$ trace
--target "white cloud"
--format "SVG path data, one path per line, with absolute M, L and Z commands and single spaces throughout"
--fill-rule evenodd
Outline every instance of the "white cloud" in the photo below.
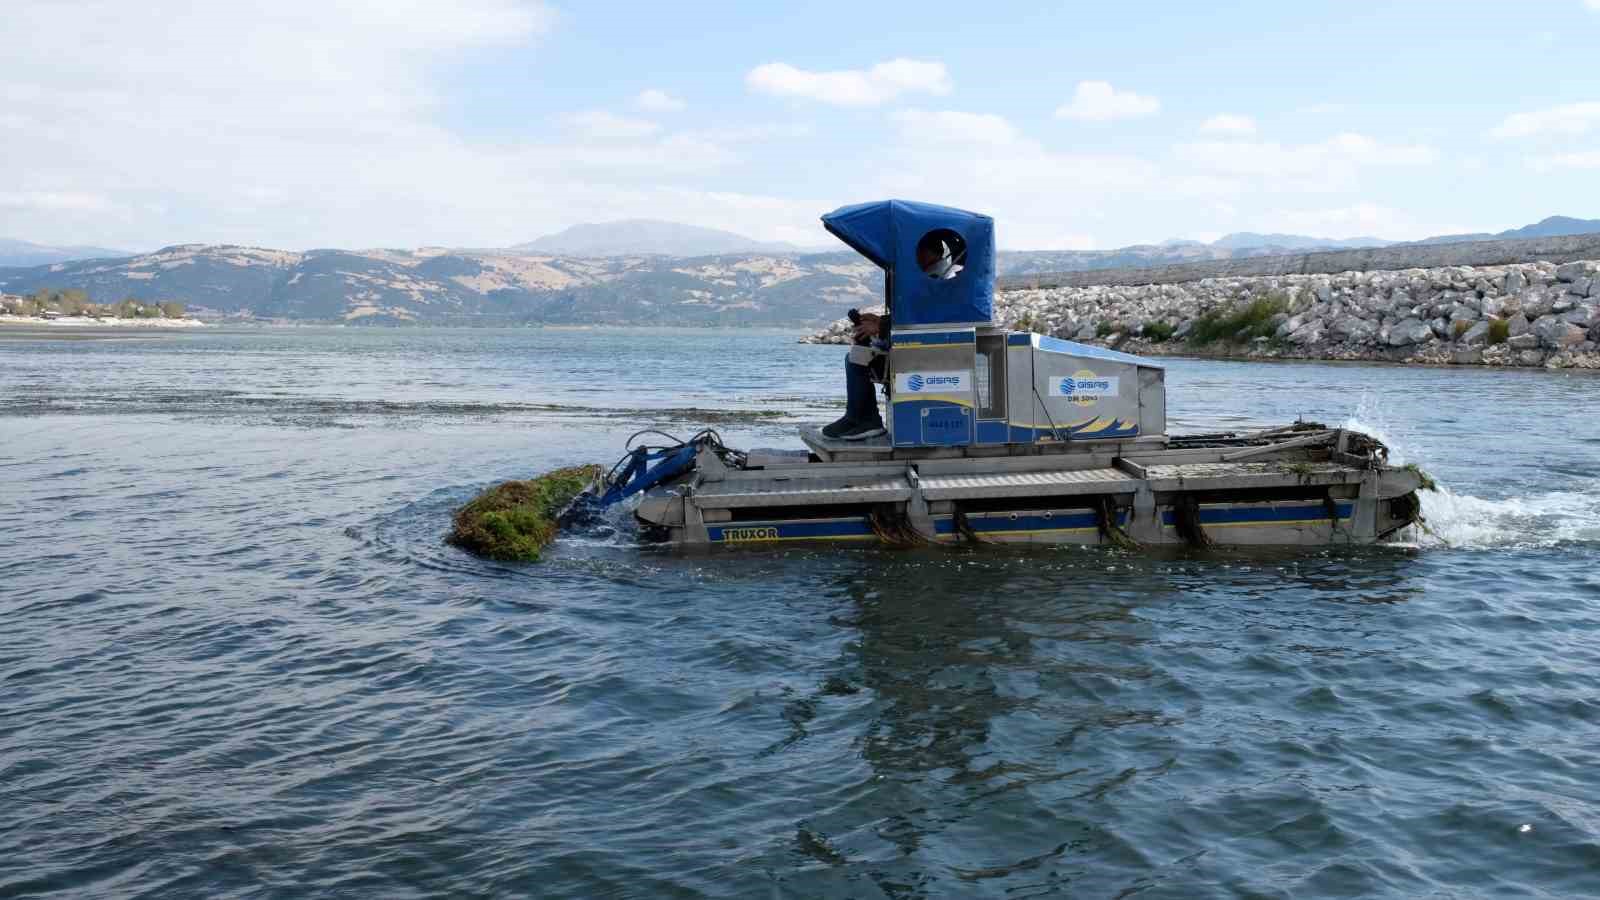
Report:
M 807 138 L 814 134 L 813 126 L 803 123 L 767 123 L 750 125 L 718 127 L 695 132 L 696 135 L 708 141 L 721 144 L 746 143 Z
M 1077 84 L 1072 100 L 1055 109 L 1055 117 L 1089 121 L 1104 121 L 1142 117 L 1156 114 L 1160 109 L 1160 101 L 1156 98 L 1137 94 L 1130 91 L 1117 91 L 1110 83 L 1102 81 L 1084 81 Z
M 1427 165 L 1439 159 L 1438 151 L 1425 145 L 1387 144 L 1361 134 L 1343 133 L 1318 143 L 1294 145 L 1254 141 L 1206 141 L 1178 144 L 1174 153 L 1180 160 L 1212 174 L 1246 179 L 1258 187 L 1290 188 L 1312 192 L 1325 192 L 1348 188 L 1362 167 L 1398 167 Z
M 894 99 L 903 94 L 917 92 L 939 95 L 948 94 L 953 87 L 944 63 L 899 58 L 875 65 L 865 70 L 809 71 L 784 63 L 768 63 L 755 67 L 746 75 L 746 84 L 754 91 L 780 96 L 800 97 L 840 106 L 875 106 Z
M 1101 210 L 1147 196 L 1159 173 L 1154 166 L 1137 157 L 1057 152 L 1026 136 L 999 115 L 950 111 L 899 110 L 892 117 L 898 126 L 894 138 L 874 160 L 869 183 L 856 195 L 863 198 L 893 196 L 927 200 L 981 211 L 996 217 L 1000 246 L 1010 249 L 1082 249 L 1097 245 L 1092 226 L 1101 216 Z
M 687 104 L 681 99 L 673 96 L 664 91 L 657 89 L 646 89 L 637 95 L 634 102 L 640 108 L 650 112 L 663 113 L 682 111 Z
M 583 218 L 654 217 L 741 228 L 758 238 L 813 223 L 816 211 L 774 206 L 753 214 L 703 187 L 723 169 L 741 161 L 716 134 L 664 133 L 656 124 L 609 113 L 581 113 L 563 122 L 570 130 L 555 139 L 477 137 L 445 128 L 441 71 L 469 61 L 485 48 L 510 46 L 533 53 L 555 20 L 540 3 L 523 0 L 460 0 L 447 8 L 415 0 L 279 0 L 254 12 L 246 29 L 235 6 L 164 0 L 134 6 L 114 0 L 67 5 L 51 0 L 6 0 L 6 27 L 35 37 L 9 50 L 0 87 L 0 232 L 49 243 L 84 242 L 137 246 L 193 240 L 298 248 L 317 246 L 505 245 Z M 66 57 L 50 48 L 79 48 Z
M 1193 197 L 1207 197 L 1234 196 L 1244 192 L 1247 188 L 1247 183 L 1240 178 L 1209 175 L 1184 175 L 1173 179 L 1173 188 L 1179 195 Z
M 1555 169 L 1600 169 L 1600 151 L 1589 151 L 1550 155 L 1536 158 L 1529 163 L 1537 171 L 1549 171 Z M 1600 0 L 1594 1 L 1600 4 Z
M 1532 112 L 1518 113 L 1507 116 L 1500 124 L 1490 131 L 1490 135 L 1497 138 L 1523 138 L 1544 135 L 1581 135 L 1600 127 L 1600 102 L 1583 102 Z
M 1600 11 L 1600 0 L 1585 0 L 1585 5 L 1590 9 L 1596 11 Z
M 1361 202 L 1346 206 L 1326 209 L 1287 210 L 1266 214 L 1254 230 L 1295 233 L 1331 238 L 1376 237 L 1393 240 L 1414 240 L 1446 234 L 1469 233 L 1484 230 L 1453 223 L 1434 223 L 1420 222 L 1394 209 L 1368 202 Z
M 0 191 L 0 208 L 42 211 L 105 211 L 113 205 L 105 195 L 77 192 L 25 191 Z
M 894 112 L 891 117 L 901 128 L 906 137 L 911 140 L 917 139 L 964 143 L 991 144 L 1008 144 L 1018 139 L 1018 131 L 1003 117 L 995 114 L 954 111 L 927 111 L 915 109 L 907 109 Z
M 656 123 L 648 120 L 617 115 L 603 110 L 589 110 L 565 116 L 566 125 L 586 137 L 602 139 L 646 137 L 660 131 L 660 126 Z
M 1219 114 L 1211 117 L 1201 124 L 1201 132 L 1249 136 L 1254 135 L 1257 129 L 1253 119 L 1247 116 L 1231 114 Z

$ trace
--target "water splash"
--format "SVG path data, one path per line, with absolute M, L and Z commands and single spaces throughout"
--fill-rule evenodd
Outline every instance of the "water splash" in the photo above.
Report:
M 1427 529 L 1413 538 L 1419 547 L 1442 546 L 1469 549 L 1515 549 L 1546 548 L 1575 543 L 1600 543 L 1600 479 L 1594 479 L 1574 490 L 1552 491 L 1521 497 L 1489 499 L 1458 492 L 1439 482 L 1437 490 L 1418 492 Z M 1389 448 L 1392 465 L 1416 464 L 1427 472 L 1428 458 L 1412 428 L 1390 421 L 1379 395 L 1364 391 L 1342 426 L 1377 438 Z
M 1421 493 L 1423 514 L 1432 532 L 1432 543 L 1471 549 L 1508 548 L 1546 548 L 1577 543 L 1600 543 L 1600 480 L 1596 480 L 1587 490 L 1559 491 L 1494 500 L 1456 493 L 1441 484 L 1438 491 Z
M 1420 461 L 1421 452 L 1415 436 L 1406 426 L 1391 421 L 1380 396 L 1369 391 L 1363 391 L 1358 398 L 1353 412 L 1341 423 L 1340 427 L 1366 434 L 1382 442 L 1389 450 L 1389 461 L 1396 466 Z

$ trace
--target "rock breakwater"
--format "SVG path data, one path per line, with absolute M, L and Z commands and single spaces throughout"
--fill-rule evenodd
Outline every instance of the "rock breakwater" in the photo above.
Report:
M 995 321 L 1011 328 L 1155 355 L 1317 359 L 1600 369 L 1600 261 L 1583 260 L 1560 264 L 1537 262 L 1492 266 L 1458 266 L 1330 274 L 1208 278 L 1177 284 L 1105 285 L 1006 290 L 996 293 Z M 849 322 L 842 319 L 804 340 L 813 343 L 849 343 Z

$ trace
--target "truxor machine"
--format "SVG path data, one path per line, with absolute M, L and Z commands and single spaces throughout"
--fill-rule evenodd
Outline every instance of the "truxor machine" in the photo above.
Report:
M 884 270 L 893 331 L 884 380 L 887 435 L 861 442 L 829 439 L 814 425 L 798 429 L 806 450 L 740 452 L 724 447 L 712 431 L 673 447 L 634 447 L 596 489 L 591 501 L 606 505 L 642 493 L 636 514 L 648 534 L 683 545 L 855 540 L 1156 544 L 1189 543 L 1313 545 L 1373 543 L 1418 520 L 1420 473 L 1388 465 L 1385 446 L 1358 432 L 1303 423 L 1245 433 L 1168 436 L 1163 365 L 1133 355 L 995 326 L 992 316 L 995 277 L 993 220 L 987 216 L 929 204 L 893 200 L 846 207 L 822 217 L 825 228 Z M 934 276 L 920 268 L 918 247 L 940 246 L 948 261 Z

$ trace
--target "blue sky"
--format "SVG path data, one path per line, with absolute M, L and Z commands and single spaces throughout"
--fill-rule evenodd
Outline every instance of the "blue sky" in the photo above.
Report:
M 666 218 L 806 244 L 826 244 L 815 217 L 841 204 L 894 195 L 959 205 L 995 214 L 1003 247 L 1096 248 L 1246 230 L 1405 239 L 1461 230 L 1503 230 L 1555 213 L 1600 218 L 1600 0 L 1505 3 L 961 4 L 585 4 L 499 0 L 282 0 L 261 10 L 171 2 L 11 0 L 0 43 L 20 51 L 0 72 L 0 234 L 48 243 L 94 243 L 141 249 L 177 242 L 222 241 L 278 247 L 505 246 L 579 222 L 628 217 Z

